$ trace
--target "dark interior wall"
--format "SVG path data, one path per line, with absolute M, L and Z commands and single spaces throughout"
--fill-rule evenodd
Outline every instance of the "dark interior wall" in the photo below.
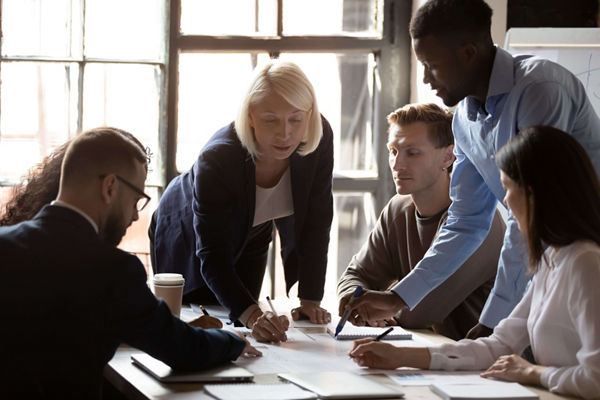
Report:
M 514 27 L 598 27 L 598 21 L 599 0 L 508 0 L 507 7 L 507 29 Z

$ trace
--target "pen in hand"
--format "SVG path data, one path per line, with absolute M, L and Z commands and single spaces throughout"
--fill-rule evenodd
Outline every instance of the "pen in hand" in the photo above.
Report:
M 271 310 L 277 319 L 279 317 L 273 305 L 269 296 L 266 296 L 266 299 Z
M 334 337 L 337 337 L 339 333 L 340 333 L 348 319 L 352 310 L 349 309 L 345 311 L 344 312 L 336 328 Z M 362 293 L 363 289 L 361 285 L 358 285 L 355 290 L 351 298 L 355 298 L 359 297 Z
M 377 342 L 381 340 L 387 335 L 391 332 L 393 331 L 393 327 L 389 327 L 387 330 L 377 336 L 374 340 L 376 342 Z
M 207 316 L 209 316 L 210 315 L 206 309 L 205 309 L 203 305 L 200 305 L 200 308 L 203 314 Z
M 266 296 L 266 299 L 271 310 L 274 315 L 274 316 L 278 321 L 279 323 L 279 316 L 275 309 L 269 296 Z M 287 337 L 284 332 L 283 335 L 283 339 L 284 341 L 287 340 Z

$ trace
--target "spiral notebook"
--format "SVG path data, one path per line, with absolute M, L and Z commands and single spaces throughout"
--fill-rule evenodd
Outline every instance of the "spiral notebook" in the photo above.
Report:
M 390 327 L 379 327 L 357 326 L 347 323 L 337 337 L 335 337 L 335 332 L 336 326 L 331 324 L 327 328 L 328 333 L 337 340 L 353 340 L 371 337 L 375 337 L 386 331 Z M 408 340 L 412 339 L 412 334 L 398 326 L 393 327 L 393 331 L 386 335 L 382 340 Z

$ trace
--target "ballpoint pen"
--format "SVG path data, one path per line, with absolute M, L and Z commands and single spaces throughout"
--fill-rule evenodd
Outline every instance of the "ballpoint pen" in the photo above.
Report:
M 387 330 L 377 336 L 374 340 L 376 342 L 381 340 L 387 335 L 391 332 L 393 331 L 393 327 L 389 327 Z
M 203 305 L 200 305 L 200 308 L 203 314 L 207 316 L 209 316 L 210 315 L 206 309 L 205 309 Z
M 266 296 L 266 299 L 271 310 L 275 316 L 276 317 L 278 318 L 278 315 L 273 305 L 269 296 Z
M 344 312 L 336 328 L 334 338 L 335 336 L 336 338 L 343 328 L 346 322 L 350 315 L 351 311 L 350 309 L 345 311 Z M 362 294 L 363 290 L 362 286 L 358 285 L 355 290 L 352 296 L 352 298 L 356 298 L 360 296 Z

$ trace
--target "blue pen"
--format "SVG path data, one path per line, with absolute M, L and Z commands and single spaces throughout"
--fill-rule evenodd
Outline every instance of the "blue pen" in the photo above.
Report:
M 346 322 L 350 315 L 351 311 L 352 310 L 345 310 L 336 328 L 335 334 L 334 337 L 337 337 L 343 328 Z M 352 296 L 353 298 L 357 298 L 358 297 L 362 294 L 363 290 L 362 286 L 358 285 L 355 290 Z

